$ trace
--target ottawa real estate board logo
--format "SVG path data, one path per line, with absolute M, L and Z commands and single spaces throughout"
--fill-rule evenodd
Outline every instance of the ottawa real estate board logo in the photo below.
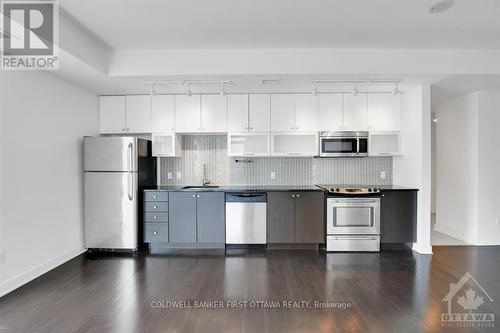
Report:
M 495 327 L 495 313 L 484 312 L 484 305 L 494 302 L 492 298 L 471 274 L 468 271 L 457 283 L 450 283 L 449 291 L 442 301 L 447 303 L 447 312 L 441 314 L 441 319 L 442 327 L 465 328 L 490 328 Z
M 57 1 L 3 1 L 1 5 L 2 9 L 2 23 L 0 28 L 1 38 L 1 55 L 0 68 L 4 70 L 57 70 L 59 61 L 58 52 L 58 5 Z

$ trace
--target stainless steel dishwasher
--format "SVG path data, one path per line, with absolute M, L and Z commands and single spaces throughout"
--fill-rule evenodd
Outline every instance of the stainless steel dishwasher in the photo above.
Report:
M 267 197 L 265 193 L 226 193 L 226 244 L 266 244 L 266 221 Z

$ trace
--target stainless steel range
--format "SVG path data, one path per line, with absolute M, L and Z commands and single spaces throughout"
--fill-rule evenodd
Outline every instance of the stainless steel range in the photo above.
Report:
M 357 251 L 376 252 L 380 251 L 380 190 L 372 187 L 352 187 L 330 186 L 324 188 L 327 194 L 327 212 L 326 216 L 327 232 L 326 241 L 327 247 L 327 251 Z

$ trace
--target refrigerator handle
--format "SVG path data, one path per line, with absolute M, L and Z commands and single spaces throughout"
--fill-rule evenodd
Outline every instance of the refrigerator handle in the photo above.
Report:
M 133 155 L 132 153 L 133 147 L 132 143 L 129 143 L 127 150 L 128 156 L 127 165 L 129 174 L 131 171 L 132 173 L 132 169 L 133 161 L 132 162 Z
M 128 197 L 130 201 L 133 201 L 133 173 L 131 173 L 129 172 L 127 176 L 128 183 L 127 186 Z
M 127 174 L 128 184 L 127 189 L 128 193 L 128 197 L 131 202 L 133 199 L 133 181 L 132 166 L 133 162 L 132 160 L 133 156 L 132 151 L 133 147 L 132 143 L 129 143 L 127 150 L 128 156 L 128 162 L 127 160 L 128 168 L 128 176 Z

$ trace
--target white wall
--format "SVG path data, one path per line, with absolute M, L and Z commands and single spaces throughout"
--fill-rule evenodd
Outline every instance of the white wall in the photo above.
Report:
M 394 158 L 393 167 L 393 176 L 395 184 L 419 189 L 418 194 L 417 225 L 417 240 L 413 247 L 414 250 L 423 254 L 432 254 L 432 249 L 430 243 L 430 232 L 431 174 L 431 116 L 430 87 L 427 85 L 422 85 L 406 91 L 403 98 L 403 107 L 401 134 L 403 139 L 402 143 L 403 155 Z
M 478 206 L 479 212 L 476 245 L 500 245 L 500 134 L 499 130 L 500 122 L 500 92 L 479 92 L 479 123 L 478 138 L 479 175 Z
M 437 150 L 437 201 L 436 230 L 474 245 L 500 245 L 500 239 L 500 172 L 500 163 L 498 125 L 500 124 L 500 92 L 475 92 L 436 106 L 436 115 L 438 119 L 436 136 Z
M 436 124 L 436 219 L 435 230 L 446 234 L 468 243 L 475 243 L 477 228 L 478 178 L 478 93 L 472 93 L 442 104 L 435 107 L 435 113 L 438 120 Z
M 87 135 L 95 135 L 98 131 L 98 99 L 96 95 L 64 81 L 51 74 L 40 72 L 11 72 L 1 71 L 0 76 L 0 252 L 5 255 L 0 263 L 0 296 L 70 259 L 84 251 L 83 235 L 82 168 L 82 136 Z

